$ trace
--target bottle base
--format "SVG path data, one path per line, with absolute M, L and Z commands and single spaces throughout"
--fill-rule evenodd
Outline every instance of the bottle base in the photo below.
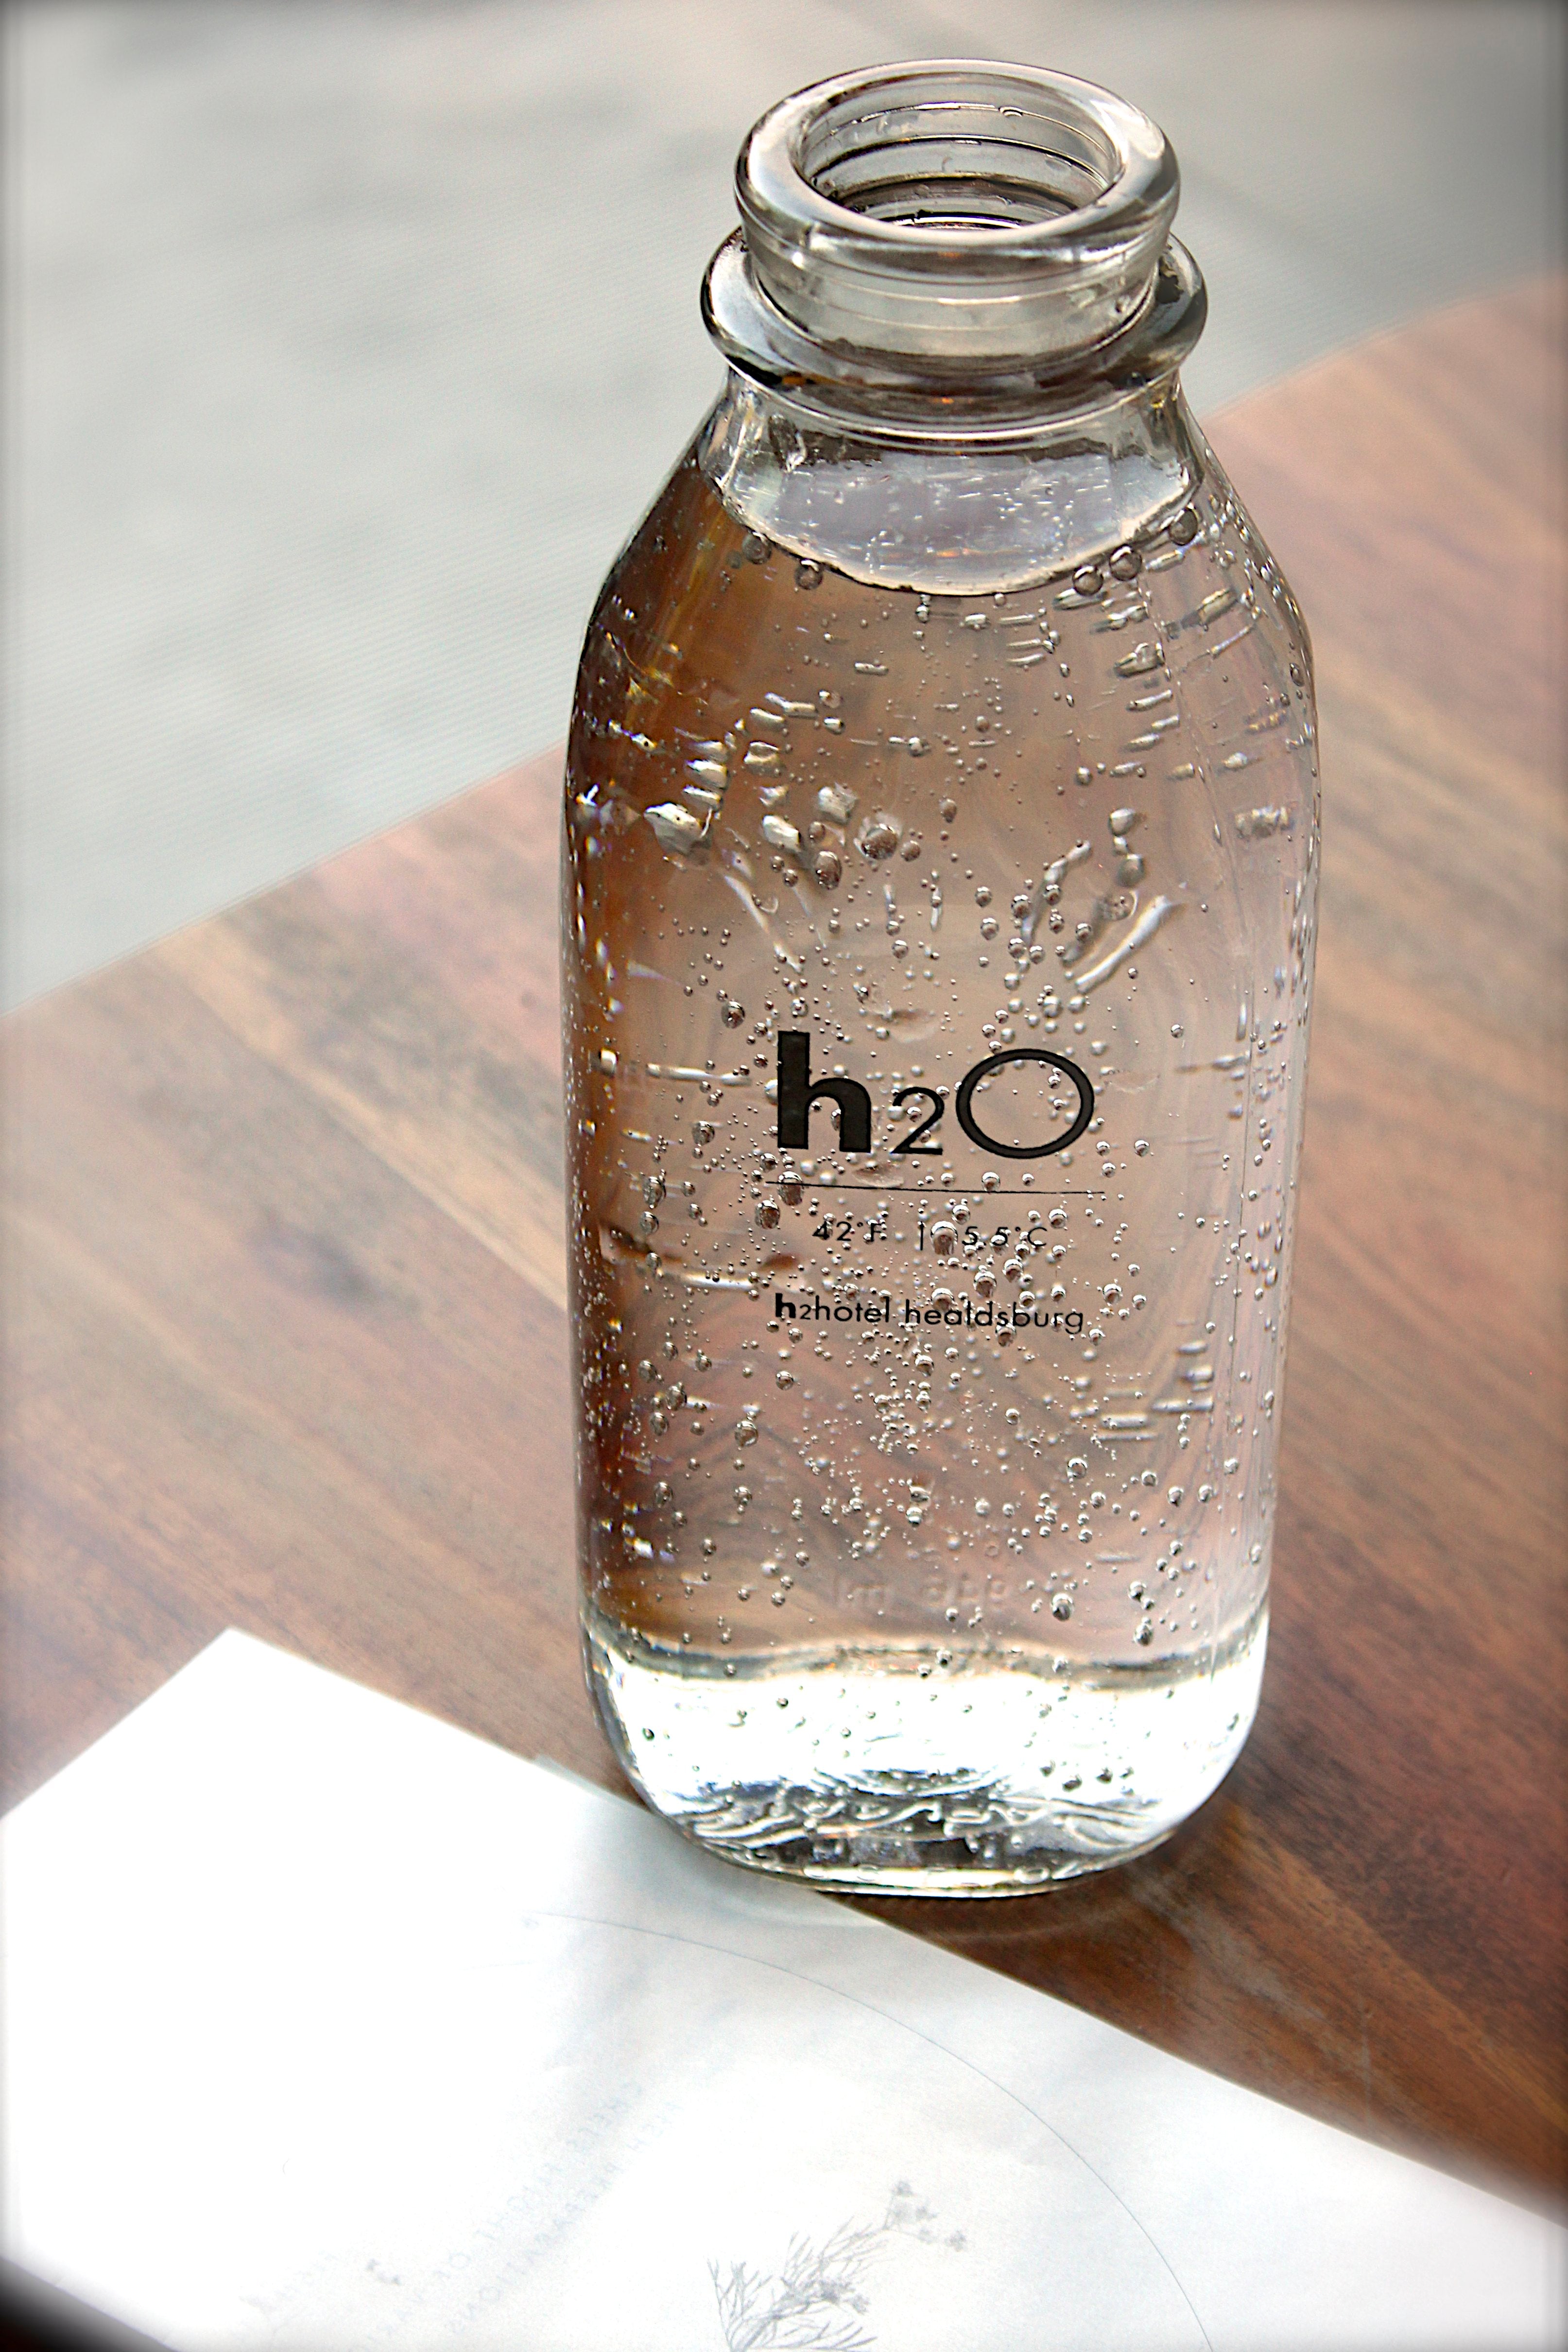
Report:
M 703 1848 L 752 1868 L 859 1894 L 974 1897 L 1028 1893 L 1137 1857 L 1161 1843 L 1217 1787 L 1243 1745 L 1256 1710 L 1266 1645 L 1266 1610 L 1219 1652 L 1134 1667 L 1065 1661 L 1045 1655 L 917 1649 L 790 1654 L 721 1661 L 672 1654 L 590 1614 L 583 1624 L 588 1679 L 616 1756 L 650 1806 Z

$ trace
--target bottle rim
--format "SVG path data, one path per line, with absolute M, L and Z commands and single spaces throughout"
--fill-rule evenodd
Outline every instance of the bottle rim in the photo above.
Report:
M 736 180 L 747 268 L 758 294 L 797 334 L 830 352 L 869 355 L 928 372 L 966 373 L 1061 366 L 1126 335 L 1149 308 L 1179 197 L 1179 166 L 1164 132 L 1137 108 L 1095 85 L 1043 68 L 964 59 L 934 59 L 875 67 L 814 84 L 773 106 L 750 131 L 737 158 Z

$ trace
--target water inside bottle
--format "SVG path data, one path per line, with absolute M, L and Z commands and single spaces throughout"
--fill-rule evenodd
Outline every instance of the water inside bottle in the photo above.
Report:
M 1022 591 L 958 596 L 869 586 L 746 530 L 688 457 L 607 583 L 586 650 L 568 765 L 565 954 L 584 1622 L 591 1680 L 618 1754 L 652 1802 L 697 1840 L 752 1864 L 873 1891 L 998 1893 L 1103 1866 L 1155 1844 L 1218 1782 L 1246 1738 L 1262 1672 L 1281 1342 L 1315 876 L 1314 754 L 1305 642 L 1284 585 L 1218 475 L 1141 544 Z

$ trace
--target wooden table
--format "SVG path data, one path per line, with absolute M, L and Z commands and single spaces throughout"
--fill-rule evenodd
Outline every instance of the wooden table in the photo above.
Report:
M 1215 439 L 1301 595 L 1319 647 L 1326 800 L 1323 923 L 1285 1433 L 1273 1638 L 1261 1719 L 1236 1771 L 1197 1818 L 1154 1857 L 1026 1901 L 883 1906 L 896 1920 L 1264 2092 L 1472 2175 L 1538 2187 L 1562 2177 L 1561 1628 L 1553 1592 L 1564 1513 L 1559 1311 L 1563 717 L 1553 669 L 1563 616 L 1561 292 L 1537 288 L 1451 312 L 1319 366 L 1219 419 Z M 558 761 L 548 758 L 29 1010 L 9 1026 L 9 1562 L 5 1592 L 7 1796 L 34 1788 L 229 1623 L 240 1625 L 525 1753 L 546 1752 L 614 1784 L 580 1682 L 574 1621 L 561 1208 L 555 920 Z

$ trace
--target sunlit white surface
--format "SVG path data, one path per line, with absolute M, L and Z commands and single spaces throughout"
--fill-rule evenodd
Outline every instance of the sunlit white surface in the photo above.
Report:
M 232 1633 L 0 1825 L 5 1913 L 5 2252 L 37 2273 L 183 2352 L 539 2347 L 539 2352 L 726 2352 L 792 2275 L 808 2302 L 795 2343 L 1006 2352 L 1068 2347 L 1542 2346 L 1561 2340 L 1563 2233 L 1537 2217 L 1223 2083 L 1053 2001 L 795 1887 L 750 1877 L 689 1849 L 651 1816 Z

